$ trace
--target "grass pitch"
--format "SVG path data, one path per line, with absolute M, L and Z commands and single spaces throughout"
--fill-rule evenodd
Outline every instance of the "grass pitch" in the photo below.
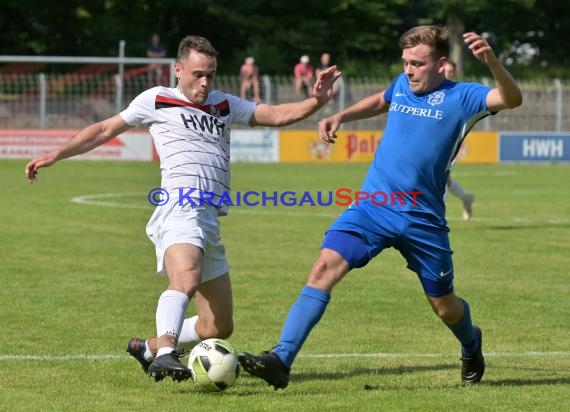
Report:
M 278 392 L 243 373 L 235 386 L 220 395 L 204 393 L 191 383 L 153 382 L 124 350 L 130 337 L 154 335 L 155 304 L 167 281 L 155 275 L 154 249 L 143 231 L 152 210 L 145 195 L 160 184 L 158 164 L 64 161 L 49 169 L 41 169 L 39 182 L 29 186 L 22 175 L 26 161 L 0 161 L 2 188 L 0 292 L 0 411 L 76 411 L 213 410 L 217 411 L 330 410 L 431 410 L 567 410 L 570 400 L 570 252 L 570 166 L 457 166 L 453 175 L 476 196 L 473 221 L 463 222 L 459 200 L 450 196 L 447 201 L 455 263 L 457 293 L 470 301 L 473 318 L 483 328 L 487 370 L 482 384 L 468 388 L 459 383 L 459 351 L 456 341 L 430 310 L 416 278 L 396 251 L 386 250 L 365 268 L 350 273 L 335 289 L 328 310 L 307 341 L 294 367 L 290 387 Z M 269 348 L 277 341 L 285 315 L 302 287 L 311 264 L 317 256 L 322 235 L 342 207 L 257 207 L 236 207 L 222 221 L 222 235 L 232 269 L 235 306 L 235 333 L 229 340 L 240 349 L 254 352 Z M 366 171 L 367 165 L 234 164 L 232 189 L 244 191 L 333 191 L 341 187 L 358 189 Z

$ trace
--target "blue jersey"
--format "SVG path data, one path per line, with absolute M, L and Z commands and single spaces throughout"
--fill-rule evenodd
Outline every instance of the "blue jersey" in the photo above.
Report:
M 458 83 L 446 80 L 436 89 L 423 94 L 414 94 L 411 90 L 405 74 L 403 72 L 384 93 L 384 100 L 390 104 L 384 133 L 369 169 L 361 190 L 373 196 L 373 201 L 359 202 L 372 216 L 381 209 L 380 205 L 401 211 L 414 211 L 428 213 L 436 216 L 445 222 L 444 192 L 449 170 L 463 140 L 473 125 L 479 120 L 489 114 L 486 104 L 486 97 L 491 88 L 477 83 Z

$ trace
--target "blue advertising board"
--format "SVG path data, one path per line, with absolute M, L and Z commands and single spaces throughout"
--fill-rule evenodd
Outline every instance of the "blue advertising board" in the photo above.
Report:
M 499 162 L 570 162 L 570 133 L 526 132 L 509 132 L 500 134 L 500 139 Z

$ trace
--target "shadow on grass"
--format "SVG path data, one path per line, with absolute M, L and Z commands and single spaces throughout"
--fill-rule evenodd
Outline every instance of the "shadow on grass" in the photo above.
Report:
M 294 369 L 291 377 L 290 386 L 306 382 L 314 382 L 316 388 L 322 384 L 318 381 L 343 381 L 351 378 L 364 376 L 368 377 L 372 380 L 376 377 L 383 375 L 401 375 L 429 371 L 438 371 L 452 369 L 458 369 L 458 365 L 453 364 L 437 364 L 433 365 L 426 365 L 371 368 L 344 368 L 336 372 L 309 372 L 296 373 Z M 253 388 L 259 383 L 266 383 L 242 371 L 241 373 L 248 378 L 249 382 L 242 386 L 243 391 L 236 396 L 249 396 L 259 394 L 258 390 Z M 376 385 L 367 384 L 363 385 L 363 390 L 379 390 L 408 389 L 402 386 L 391 388 L 384 385 Z M 410 387 L 410 389 L 416 390 L 418 387 Z M 253 382 L 257 383 L 249 385 Z
M 568 377 L 539 378 L 533 379 L 503 379 L 491 381 L 484 381 L 484 384 L 490 386 L 529 386 L 552 385 L 570 385 L 570 376 Z
M 483 225 L 475 227 L 473 229 L 483 230 L 504 231 L 519 230 L 540 229 L 544 229 L 548 228 L 553 229 L 560 229 L 565 230 L 570 228 L 570 223 L 560 222 L 556 223 L 552 222 L 552 223 L 547 222 L 541 223 L 526 223 L 522 222 L 517 224 L 507 224 L 487 225 Z
M 372 377 L 380 375 L 401 375 L 422 372 L 437 371 L 453 369 L 459 370 L 459 366 L 455 364 L 434 364 L 430 365 L 419 365 L 409 366 L 362 368 L 346 369 L 336 372 L 312 372 L 292 375 L 292 379 L 298 382 L 316 380 L 324 380 L 345 379 L 360 376 L 368 376 Z
M 297 374 L 294 371 L 291 377 L 291 385 L 314 381 L 316 385 L 320 385 L 319 381 L 349 380 L 351 378 L 360 377 L 364 376 L 369 378 L 370 382 L 362 385 L 362 390 L 371 391 L 411 390 L 416 391 L 420 387 L 435 389 L 464 389 L 472 387 L 507 387 L 565 385 L 570 385 L 570 377 L 535 378 L 486 380 L 485 377 L 480 384 L 476 385 L 464 384 L 459 379 L 459 365 L 455 364 L 448 364 L 438 363 L 440 364 L 373 368 L 363 368 L 343 369 L 336 372 L 306 372 Z M 374 379 L 380 376 L 393 375 L 400 375 L 443 370 L 457 370 L 457 381 L 437 384 L 425 380 L 425 385 L 411 384 L 403 384 L 400 382 L 375 384 Z M 251 376 L 244 372 L 244 376 Z M 257 381 L 257 378 L 251 378 Z M 250 395 L 253 393 L 243 394 Z
M 439 389 L 451 389 L 455 388 L 460 389 L 466 389 L 472 387 L 515 387 L 550 386 L 570 385 L 570 377 L 568 378 L 548 378 L 526 379 L 487 380 L 483 379 L 481 383 L 475 385 L 462 383 L 462 382 L 451 383 L 448 385 L 440 385 Z M 377 390 L 381 391 L 394 390 L 412 390 L 414 391 L 419 389 L 419 385 L 416 384 L 412 385 L 388 385 L 384 384 L 378 385 L 368 384 L 364 384 L 362 390 Z M 430 386 L 431 389 L 438 389 L 438 386 Z

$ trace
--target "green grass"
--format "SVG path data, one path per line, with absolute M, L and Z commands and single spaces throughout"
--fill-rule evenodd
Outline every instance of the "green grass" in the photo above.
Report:
M 386 250 L 365 268 L 350 273 L 336 288 L 326 314 L 310 336 L 294 366 L 291 384 L 285 391 L 275 391 L 244 373 L 236 385 L 220 395 L 201 393 L 192 383 L 156 382 L 144 376 L 139 366 L 124 350 L 130 337 L 153 335 L 156 301 L 167 281 L 155 275 L 154 250 L 143 230 L 152 211 L 145 194 L 160 184 L 158 164 L 65 161 L 52 168 L 41 170 L 39 182 L 29 186 L 23 177 L 24 161 L 0 161 L 1 194 L 0 245 L 2 260 L 0 298 L 0 410 L 84 411 L 209 410 L 215 411 L 442 410 L 566 410 L 570 402 L 570 254 L 567 247 L 570 236 L 570 166 L 458 166 L 453 175 L 476 196 L 474 220 L 463 223 L 459 200 L 447 198 L 456 273 L 456 291 L 470 302 L 475 321 L 483 327 L 488 368 L 482 385 L 467 387 L 460 385 L 458 344 L 430 310 L 418 281 L 395 250 Z M 278 338 L 283 319 L 297 295 L 318 252 L 323 233 L 342 208 L 332 207 L 236 207 L 222 222 L 222 234 L 232 269 L 236 328 L 231 340 L 240 350 L 257 351 L 269 348 Z M 358 189 L 367 167 L 363 165 L 330 165 L 234 164 L 232 173 L 234 190 L 327 191 L 343 187 Z M 119 198 L 99 199 L 115 206 L 77 204 L 69 201 L 76 196 L 122 192 Z M 362 354 L 358 356 L 317 357 L 331 354 Z

